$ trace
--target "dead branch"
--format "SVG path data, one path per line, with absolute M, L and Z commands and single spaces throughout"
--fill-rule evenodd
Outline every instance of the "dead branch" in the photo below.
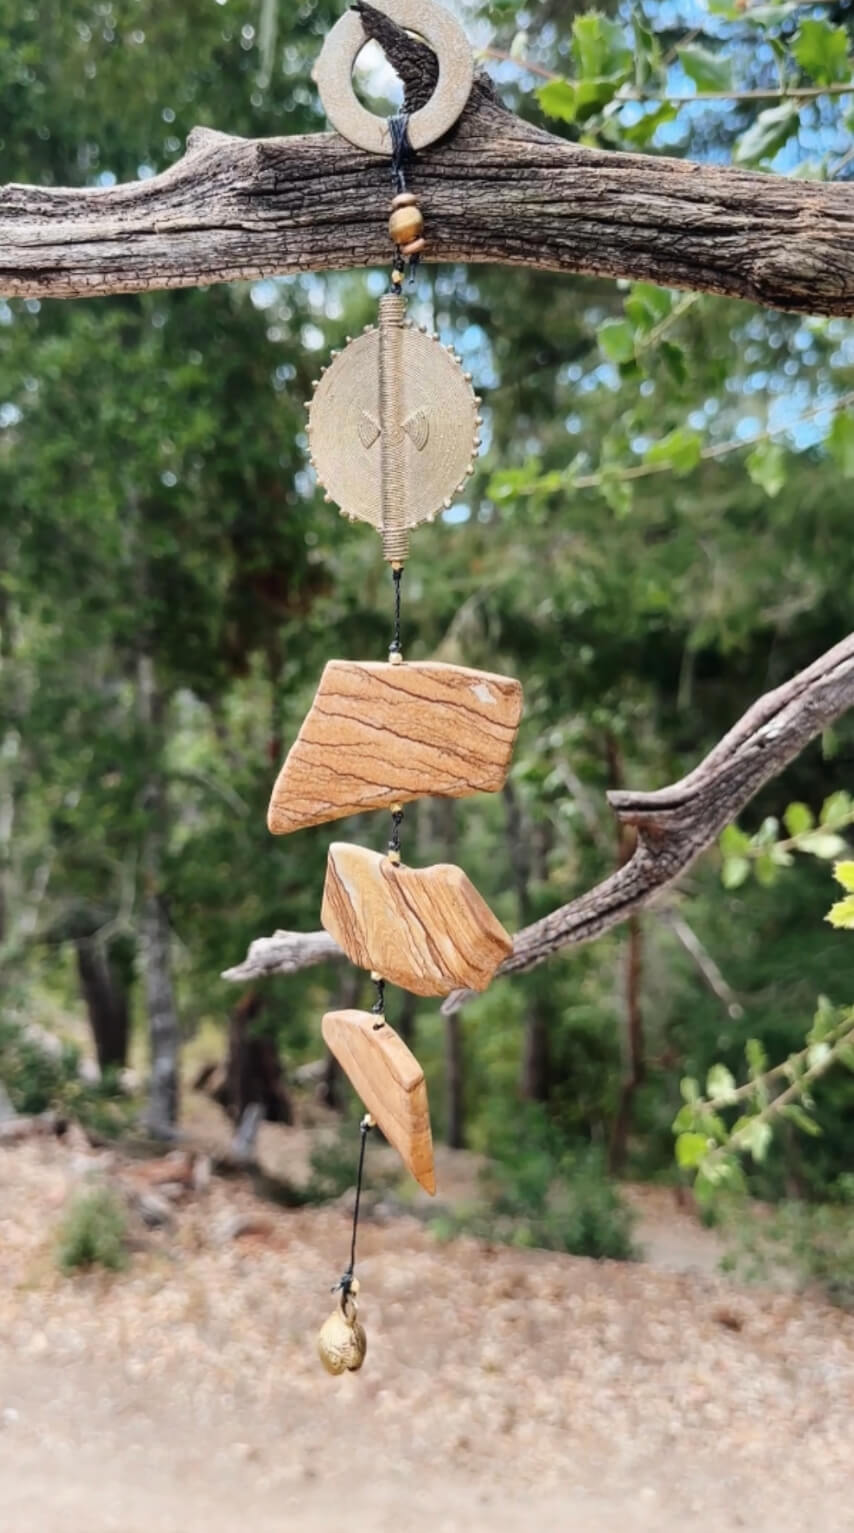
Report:
M 505 111 L 482 74 L 453 133 L 418 156 L 410 177 L 425 212 L 429 234 L 427 259 L 438 262 L 489 262 L 650 282 L 743 298 L 777 309 L 839 315 L 854 314 L 854 202 L 849 185 L 799 180 L 661 157 L 600 151 L 569 143 Z M 196 127 L 181 161 L 155 178 L 109 188 L 63 188 L 10 185 L 0 191 L 0 291 L 7 296 L 72 297 L 201 285 L 231 280 L 387 263 L 388 162 L 354 149 L 335 134 L 247 140 Z M 432 54 L 365 4 L 360 7 L 366 34 L 377 37 L 403 79 L 413 108 L 429 95 L 435 70 Z
M 527 971 L 563 949 L 584 944 L 625 921 L 636 910 L 649 904 L 661 890 L 674 882 L 737 816 L 763 785 L 779 773 L 814 738 L 854 705 L 854 637 L 853 633 L 788 682 L 761 697 L 691 773 L 673 785 L 648 793 L 623 789 L 606 795 L 621 824 L 636 828 L 636 847 L 630 859 L 593 889 L 519 931 L 514 938 L 514 951 L 498 971 L 502 976 Z M 244 963 L 224 972 L 223 978 L 242 981 L 295 971 L 312 964 L 343 956 L 325 932 L 306 934 L 279 932 L 253 942 Z M 441 1010 L 447 1015 L 463 1005 L 472 992 L 456 991 L 446 999 Z

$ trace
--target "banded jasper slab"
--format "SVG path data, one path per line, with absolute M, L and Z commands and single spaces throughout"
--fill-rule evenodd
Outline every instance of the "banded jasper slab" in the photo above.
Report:
M 322 1018 L 322 1031 L 325 1042 L 384 1135 L 398 1152 L 406 1167 L 424 1189 L 433 1196 L 436 1189 L 432 1140 L 426 1084 L 422 1068 L 404 1041 L 380 1015 L 356 1010 L 329 1012 Z
M 331 661 L 326 665 L 316 697 L 274 785 L 268 812 L 268 828 L 277 835 L 345 816 L 410 801 L 426 795 L 457 797 L 500 790 L 506 777 L 522 711 L 522 688 L 516 679 L 436 662 L 392 663 Z
M 513 947 L 510 937 L 460 868 L 442 863 L 425 869 L 410 869 L 369 850 L 345 843 L 333 843 L 329 850 L 321 916 L 323 926 L 356 965 L 379 973 L 388 981 L 420 996 L 445 995 L 458 986 L 482 991 Z

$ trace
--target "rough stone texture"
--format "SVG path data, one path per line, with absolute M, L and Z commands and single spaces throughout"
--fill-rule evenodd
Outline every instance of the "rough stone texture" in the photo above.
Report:
M 410 1173 L 431 1196 L 437 1191 L 427 1091 L 423 1070 L 408 1046 L 381 1015 L 351 1009 L 326 1013 L 321 1021 L 324 1040 L 382 1133 L 397 1151 Z
M 459 985 L 483 991 L 500 963 L 512 951 L 512 940 L 461 869 L 445 863 L 418 870 L 394 864 L 389 858 L 352 844 L 333 843 L 329 850 L 321 918 L 324 927 L 357 966 L 378 972 L 385 980 L 421 996 L 445 995 Z
M 522 711 L 522 686 L 512 678 L 435 662 L 398 664 L 333 660 L 327 664 L 310 711 L 274 785 L 268 813 L 268 828 L 276 835 L 370 809 L 386 808 L 427 795 L 458 797 L 502 788 L 509 765 Z

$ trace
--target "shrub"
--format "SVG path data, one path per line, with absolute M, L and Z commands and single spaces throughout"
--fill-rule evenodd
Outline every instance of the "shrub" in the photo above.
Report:
M 99 1265 L 110 1270 L 119 1270 L 127 1264 L 127 1220 L 125 1208 L 119 1196 L 108 1186 L 93 1186 L 77 1194 L 59 1226 L 57 1244 L 57 1264 L 65 1274 Z
M 543 1110 L 531 1109 L 517 1114 L 492 1134 L 492 1159 L 483 1177 L 484 1199 L 473 1210 L 445 1218 L 440 1225 L 441 1234 L 466 1233 L 501 1243 L 555 1250 L 597 1258 L 628 1260 L 635 1255 L 631 1236 L 633 1215 L 620 1196 L 617 1185 L 608 1177 L 601 1152 L 588 1145 L 566 1149 Z
M 64 1042 L 55 1053 L 49 1052 L 29 1037 L 17 1022 L 0 1017 L 0 1077 L 16 1112 L 25 1115 L 37 1115 L 50 1109 L 77 1118 L 86 1128 L 103 1137 L 114 1137 L 127 1129 L 136 1111 L 136 1104 L 121 1090 L 116 1072 L 106 1072 L 100 1082 L 86 1082 L 80 1076 L 80 1054 L 74 1045 Z
M 854 1219 L 850 1202 L 852 1195 L 851 1176 L 842 1175 L 835 1186 L 837 1202 L 817 1205 L 795 1200 L 780 1203 L 765 1219 L 744 1218 L 744 1209 L 731 1210 L 725 1226 L 730 1244 L 721 1266 L 749 1281 L 766 1281 L 782 1271 L 793 1277 L 801 1289 L 817 1287 L 830 1302 L 845 1310 L 854 1310 Z

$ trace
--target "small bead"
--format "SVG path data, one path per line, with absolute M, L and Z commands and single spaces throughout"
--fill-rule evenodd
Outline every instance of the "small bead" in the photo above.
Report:
M 399 851 L 392 849 L 390 849 L 387 854 L 389 862 L 396 866 L 399 866 L 401 862 L 401 855 Z
M 405 273 L 401 270 L 395 268 L 391 274 L 391 281 L 394 286 L 399 286 L 403 284 Z
M 389 220 L 389 233 L 394 245 L 401 246 L 407 244 L 418 238 L 423 233 L 424 223 L 423 216 L 416 206 L 395 209 Z
M 378 983 L 381 981 L 382 977 L 380 973 L 374 970 L 372 970 L 370 974 L 370 978 L 374 983 Z
M 391 665 L 399 665 L 403 664 L 403 654 L 399 651 L 392 651 L 389 657 Z
M 392 209 L 396 209 L 400 207 L 408 207 L 416 205 L 417 200 L 414 194 L 410 192 L 397 193 L 393 199 L 391 205 Z
M 403 255 L 410 257 L 420 254 L 426 248 L 426 241 L 422 236 L 400 247 Z

